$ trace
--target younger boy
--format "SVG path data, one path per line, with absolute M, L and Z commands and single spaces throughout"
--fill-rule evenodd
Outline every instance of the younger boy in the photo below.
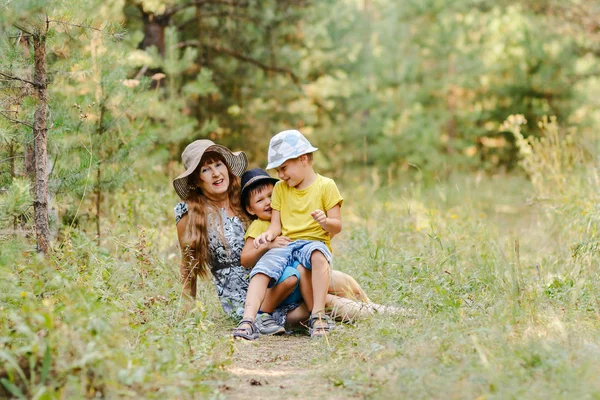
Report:
M 330 322 L 324 311 L 329 282 L 331 258 L 330 238 L 342 231 L 341 210 L 342 198 L 334 181 L 318 174 L 313 169 L 313 160 L 312 153 L 317 150 L 298 130 L 286 130 L 275 135 L 270 142 L 267 169 L 275 168 L 281 181 L 276 184 L 272 196 L 272 206 L 271 222 L 267 231 L 257 236 L 253 242 L 256 248 L 278 241 L 280 234 L 292 240 L 287 246 L 271 248 L 257 263 L 250 274 L 251 279 L 258 274 L 264 275 L 270 278 L 271 283 L 276 282 L 282 274 L 282 269 L 294 259 L 311 271 L 312 299 L 304 297 L 305 302 L 311 311 L 309 322 L 309 330 L 312 337 L 326 336 L 330 328 Z

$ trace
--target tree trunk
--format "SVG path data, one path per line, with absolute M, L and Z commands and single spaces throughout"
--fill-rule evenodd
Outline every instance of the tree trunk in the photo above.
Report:
M 34 49 L 34 81 L 36 85 L 36 92 L 38 100 L 38 104 L 34 116 L 33 136 L 35 173 L 34 216 L 36 236 L 37 251 L 47 254 L 49 250 L 49 240 L 50 236 L 48 214 L 48 181 L 47 158 L 47 86 L 46 63 L 46 29 L 41 32 L 37 32 L 33 37 Z
M 35 151 L 32 143 L 27 141 L 24 145 L 24 166 L 25 174 L 33 181 L 35 181 Z
M 25 174 L 30 178 L 32 182 L 35 181 L 35 161 L 33 143 L 29 141 L 25 141 L 24 145 L 24 164 Z M 17 112 L 20 109 L 23 99 L 34 95 L 33 88 L 28 85 L 22 85 L 20 93 L 15 103 Z M 26 36 L 22 36 L 19 40 L 23 59 L 27 60 L 30 59 L 30 39 Z M 31 72 L 28 68 L 23 74 L 25 79 L 33 81 Z
M 96 197 L 96 225 L 97 243 L 99 247 L 101 243 L 101 222 L 100 218 L 102 198 L 102 194 L 100 185 L 101 183 L 101 163 L 99 163 L 97 169 L 97 185 L 95 193 Z
M 446 123 L 446 131 L 448 136 L 447 147 L 447 154 L 453 154 L 454 150 L 453 146 L 456 135 L 456 86 L 453 84 L 455 72 L 454 67 L 454 59 L 451 54 L 448 59 L 448 86 L 446 100 L 449 115 L 449 119 Z
M 140 49 L 144 49 L 155 46 L 160 54 L 164 56 L 165 52 L 165 30 L 169 23 L 170 18 L 166 15 L 157 15 L 145 12 L 142 7 L 139 8 L 142 14 L 144 37 L 139 46 Z
M 15 145 L 13 141 L 9 141 L 9 153 L 10 173 L 11 183 L 13 182 L 16 176 L 15 160 L 16 156 L 16 152 Z M 16 235 L 18 224 L 18 217 L 14 215 L 13 220 L 13 237 L 16 237 Z
M 96 34 L 91 43 L 91 49 L 94 68 L 94 79 L 96 82 L 96 90 L 95 97 L 96 101 L 99 106 L 99 116 L 96 127 L 97 147 L 97 154 L 98 160 L 96 170 L 96 183 L 94 191 L 95 192 L 96 224 L 97 245 L 101 246 L 101 214 L 103 197 L 102 176 L 103 176 L 102 165 L 104 155 L 101 150 L 103 141 L 108 139 L 103 138 L 106 128 L 104 122 L 104 118 L 106 114 L 106 105 L 107 99 L 105 95 L 104 86 L 102 78 L 102 65 L 98 55 L 98 50 L 102 43 L 101 35 Z

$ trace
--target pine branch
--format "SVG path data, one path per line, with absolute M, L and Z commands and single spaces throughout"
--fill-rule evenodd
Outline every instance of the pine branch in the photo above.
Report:
M 188 3 L 179 5 L 167 10 L 162 15 L 162 17 L 169 17 L 186 8 L 200 5 L 201 6 L 206 4 L 210 4 L 225 5 L 235 7 L 247 7 L 249 3 L 243 2 L 236 0 L 195 0 Z
M 247 15 L 237 14 L 233 13 L 229 11 L 223 11 L 219 12 L 215 12 L 205 13 L 201 14 L 200 18 L 195 17 L 185 21 L 177 25 L 179 29 L 183 28 L 192 23 L 196 23 L 199 19 L 215 17 L 222 18 L 226 17 L 231 19 L 245 21 L 249 21 L 257 25 L 259 25 L 261 21 L 259 18 L 255 18 Z
M 0 116 L 1 116 L 10 121 L 14 123 L 22 124 L 23 125 L 28 127 L 32 129 L 34 128 L 34 126 L 26 122 L 15 119 L 10 117 L 5 113 L 1 111 L 0 112 Z
M 137 80 L 141 79 L 141 78 L 147 71 L 149 67 L 148 65 L 144 65 L 138 72 L 133 79 Z
M 14 27 L 23 32 L 29 36 L 33 36 L 35 35 L 31 32 L 30 32 L 21 26 L 15 23 L 14 26 Z
M 228 55 L 239 60 L 256 66 L 265 71 L 269 71 L 284 74 L 291 78 L 296 85 L 299 85 L 300 81 L 299 77 L 290 69 L 288 68 L 276 66 L 271 66 L 264 63 L 251 57 L 231 49 L 224 48 L 220 46 L 215 46 L 205 45 L 196 40 L 190 40 L 178 44 L 177 47 L 188 47 L 190 46 L 195 47 L 204 46 L 217 53 Z
M 24 156 L 22 155 L 17 155 L 15 156 L 2 159 L 0 159 L 0 164 L 8 161 L 17 159 L 24 158 Z
M 31 81 L 21 78 L 7 74 L 0 72 L 0 76 L 2 76 L 8 79 L 9 80 L 14 80 L 21 81 L 21 82 L 29 84 L 35 87 L 35 88 L 39 88 L 42 86 L 41 85 L 35 82 Z
M 13 0 L 7 0 L 5 4 L 1 7 L 0 8 L 0 9 L 7 8 L 8 8 L 8 7 Z
M 93 27 L 88 25 L 78 24 L 68 22 L 59 20 L 48 20 L 48 23 L 56 23 L 60 25 L 62 25 L 80 28 L 85 29 L 93 30 L 98 32 L 105 33 L 105 31 L 101 29 Z
M 221 47 L 222 46 L 207 46 L 208 48 L 217 53 L 221 54 L 225 54 L 233 57 L 241 61 L 247 62 L 260 68 L 266 71 L 270 71 L 284 74 L 290 77 L 295 84 L 299 84 L 299 78 L 293 71 L 289 69 L 284 67 L 274 66 L 270 66 L 265 64 L 260 61 L 238 52 L 237 51 Z
M 118 32 L 117 29 L 114 29 L 110 26 L 103 28 L 97 28 L 85 23 L 74 23 L 61 20 L 47 20 L 47 24 L 54 23 L 67 27 L 72 27 L 99 32 L 106 35 L 109 35 L 118 40 L 123 40 L 125 32 Z

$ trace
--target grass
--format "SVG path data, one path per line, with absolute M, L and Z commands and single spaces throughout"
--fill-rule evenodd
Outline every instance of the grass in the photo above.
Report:
M 397 303 L 417 311 L 414 321 L 383 316 L 364 321 L 334 337 L 329 357 L 330 374 L 333 381 L 374 398 L 551 398 L 600 398 L 599 371 L 599 279 L 597 273 L 598 256 L 595 246 L 583 246 L 585 255 L 575 253 L 579 242 L 597 243 L 593 199 L 597 196 L 596 189 L 579 187 L 573 177 L 573 191 L 560 193 L 548 204 L 536 201 L 534 188 L 522 179 L 502 177 L 477 183 L 475 179 L 439 184 L 418 194 L 399 188 L 381 191 L 380 198 L 374 201 L 367 191 L 352 211 L 357 214 L 351 232 L 340 245 L 342 249 L 335 265 L 359 278 L 375 301 Z M 592 208 L 583 211 L 575 206 L 577 201 Z
M 366 183 L 343 183 L 345 231 L 334 240 L 335 267 L 354 276 L 375 302 L 400 305 L 414 310 L 416 317 L 378 316 L 339 328 L 309 362 L 325 370 L 330 384 L 368 398 L 600 398 L 600 341 L 597 333 L 600 327 L 597 226 L 600 214 L 593 170 L 571 175 L 569 187 L 554 191 L 546 186 L 543 199 L 524 176 L 483 177 L 463 176 L 425 186 L 409 182 L 375 190 Z M 210 281 L 201 286 L 199 298 L 192 310 L 186 311 L 181 302 L 178 274 L 178 253 L 171 205 L 177 203 L 165 180 L 146 179 L 116 195 L 110 204 L 113 218 L 100 245 L 78 230 L 64 231 L 53 254 L 45 259 L 36 256 L 29 239 L 4 238 L 0 255 L 0 397 L 45 398 L 197 398 L 218 396 L 218 381 L 231 361 L 234 349 L 227 333 L 233 324 L 222 313 Z

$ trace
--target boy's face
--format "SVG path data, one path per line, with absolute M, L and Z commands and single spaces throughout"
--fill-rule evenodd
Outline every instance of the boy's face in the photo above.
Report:
M 301 184 L 304 180 L 305 176 L 305 172 L 306 154 L 297 158 L 288 160 L 280 166 L 276 168 L 278 175 L 279 179 L 285 182 L 288 186 L 292 187 L 296 187 Z
M 256 216 L 259 220 L 270 221 L 272 215 L 271 200 L 271 196 L 273 191 L 274 185 L 266 185 L 261 191 L 254 193 L 250 195 L 248 201 L 248 205 L 245 207 L 249 214 Z

